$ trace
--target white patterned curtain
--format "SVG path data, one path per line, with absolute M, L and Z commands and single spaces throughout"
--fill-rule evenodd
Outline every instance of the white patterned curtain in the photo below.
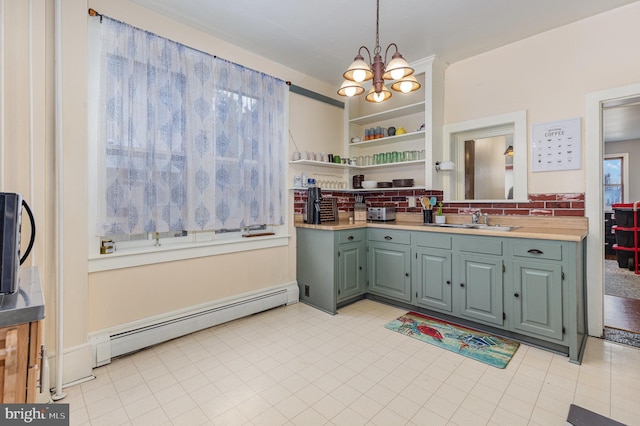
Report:
M 232 229 L 255 224 L 283 224 L 286 206 L 284 166 L 285 154 L 285 126 L 287 86 L 283 81 L 212 56 L 120 22 L 104 17 L 100 26 L 100 80 L 98 146 L 99 235 L 128 235 L 153 232 Z

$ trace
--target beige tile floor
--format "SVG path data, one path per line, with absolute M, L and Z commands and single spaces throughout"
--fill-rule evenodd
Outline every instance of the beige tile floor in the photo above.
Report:
M 64 389 L 68 396 L 59 402 L 70 403 L 72 425 L 304 425 L 506 425 L 564 425 L 570 404 L 574 403 L 629 425 L 640 425 L 640 350 L 590 337 L 582 365 L 571 364 L 566 357 L 525 345 L 521 346 L 506 369 L 498 369 L 385 329 L 383 325 L 406 311 L 367 300 L 340 309 L 338 316 L 331 316 L 301 303 L 279 308 L 192 334 L 116 360 L 93 371 L 97 379 Z

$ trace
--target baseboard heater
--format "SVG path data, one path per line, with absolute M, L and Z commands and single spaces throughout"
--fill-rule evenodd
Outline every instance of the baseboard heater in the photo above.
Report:
M 279 288 L 268 292 L 230 301 L 208 308 L 200 309 L 191 313 L 186 312 L 182 315 L 165 320 L 156 321 L 150 324 L 122 332 L 110 334 L 101 333 L 91 338 L 95 356 L 94 367 L 108 364 L 114 358 L 123 355 L 160 343 L 198 331 L 230 321 L 290 303 L 294 300 L 288 292 L 295 291 L 295 301 L 297 301 L 297 285 L 295 289 Z

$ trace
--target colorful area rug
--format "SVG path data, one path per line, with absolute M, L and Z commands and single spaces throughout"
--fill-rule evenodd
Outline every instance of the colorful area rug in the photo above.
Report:
M 386 328 L 406 335 L 476 360 L 498 368 L 505 368 L 519 347 L 519 342 L 503 338 L 414 312 L 408 313 L 386 324 Z

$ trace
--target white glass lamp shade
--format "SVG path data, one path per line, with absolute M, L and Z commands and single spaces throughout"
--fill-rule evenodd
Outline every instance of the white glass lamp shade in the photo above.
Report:
M 386 65 L 385 71 L 383 75 L 383 79 L 388 80 L 398 80 L 410 75 L 414 73 L 414 71 L 400 54 L 397 51 L 393 56 L 392 60 Z
M 348 80 L 344 80 L 344 81 L 337 93 L 340 95 L 350 97 L 361 94 L 366 90 L 358 83 L 354 81 Z
M 373 74 L 371 71 L 370 66 L 366 63 L 361 55 L 356 56 L 354 61 L 343 75 L 344 78 L 348 80 L 354 81 L 358 83 L 369 80 L 373 78 Z
M 390 91 L 385 87 L 387 86 L 382 85 L 382 89 L 381 92 L 377 93 L 376 94 L 375 89 L 373 86 L 370 90 L 366 97 L 366 101 L 378 103 L 385 101 L 391 97 L 392 95 Z
M 400 79 L 393 83 L 391 87 L 393 90 L 398 91 L 404 93 L 408 93 L 417 90 L 421 87 L 420 83 L 417 80 L 413 74 L 408 76 Z

